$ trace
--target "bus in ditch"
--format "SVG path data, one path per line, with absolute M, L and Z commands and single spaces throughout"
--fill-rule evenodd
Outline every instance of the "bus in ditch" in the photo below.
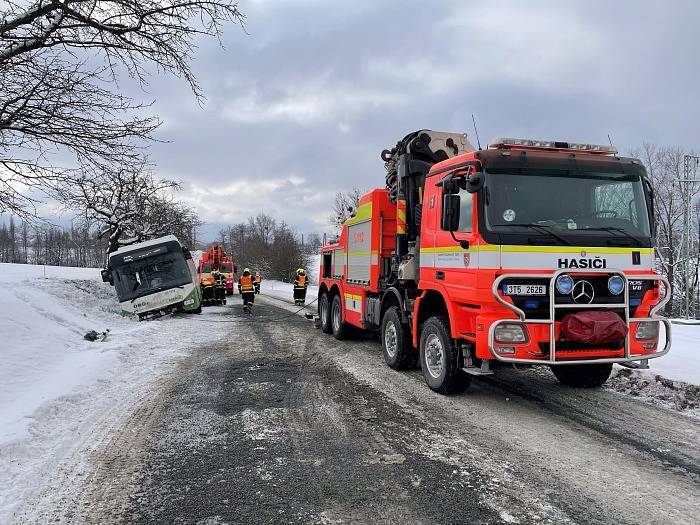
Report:
M 115 287 L 121 309 L 123 315 L 138 316 L 139 320 L 158 317 L 180 311 L 200 314 L 202 297 L 195 266 L 189 250 L 173 235 L 169 235 L 155 239 L 122 247 L 109 255 L 108 267 L 102 271 L 102 279 Z

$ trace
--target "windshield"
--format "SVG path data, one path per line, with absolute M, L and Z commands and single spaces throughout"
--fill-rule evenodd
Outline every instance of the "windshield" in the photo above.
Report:
M 130 300 L 159 291 L 187 284 L 192 281 L 184 256 L 181 251 L 173 251 L 159 250 L 160 253 L 151 255 L 152 250 L 140 258 L 138 252 L 130 258 L 124 257 L 125 261 L 120 265 L 113 268 L 114 284 L 120 301 Z
M 610 245 L 641 245 L 650 243 L 650 228 L 643 185 L 639 175 L 608 173 L 573 173 L 563 170 L 539 170 L 528 173 L 511 171 L 488 174 L 487 183 L 487 199 L 485 209 L 486 226 L 490 232 L 502 234 L 520 234 L 528 243 L 527 236 L 548 235 L 558 239 L 568 239 L 566 243 L 581 242 L 590 243 L 593 237 L 605 239 L 604 243 Z
M 220 271 L 223 273 L 232 273 L 232 264 L 230 263 L 222 263 L 220 267 Z
M 201 272 L 204 273 L 211 273 L 212 269 L 212 267 L 211 263 L 203 263 Z

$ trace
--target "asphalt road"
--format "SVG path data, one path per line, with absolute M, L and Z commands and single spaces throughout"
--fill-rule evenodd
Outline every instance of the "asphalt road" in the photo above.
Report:
M 49 506 L 38 501 L 25 522 L 92 523 L 324 523 L 434 523 L 445 524 L 544 523 L 667 524 L 698 523 L 700 514 L 700 421 L 606 390 L 577 390 L 560 386 L 547 370 L 499 369 L 494 377 L 476 379 L 465 394 L 447 398 L 430 392 L 418 371 L 396 373 L 384 365 L 379 343 L 371 339 L 339 342 L 313 328 L 310 322 L 279 307 L 280 301 L 262 297 L 251 317 L 244 316 L 237 304 L 204 311 L 201 328 L 221 332 L 217 343 L 192 350 L 173 374 L 144 393 L 122 421 L 84 452 L 80 462 L 63 467 L 63 482 L 56 487 Z

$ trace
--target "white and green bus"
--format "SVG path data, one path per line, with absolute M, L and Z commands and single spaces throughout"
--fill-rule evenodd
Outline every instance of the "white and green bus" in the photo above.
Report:
M 175 236 L 169 235 L 164 237 L 130 245 L 120 248 L 109 256 L 108 268 L 102 271 L 102 280 L 114 285 L 123 315 L 137 316 L 141 319 L 156 317 L 177 311 L 200 313 L 202 296 L 193 260 L 189 250 L 181 244 Z

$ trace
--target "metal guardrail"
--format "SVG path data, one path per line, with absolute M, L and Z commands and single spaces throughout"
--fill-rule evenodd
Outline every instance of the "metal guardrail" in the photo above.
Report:
M 579 272 L 566 269 L 561 269 L 549 274 L 504 274 L 495 279 L 492 288 L 492 292 L 497 301 L 515 313 L 522 324 L 541 324 L 549 326 L 549 359 L 539 359 L 512 358 L 498 353 L 494 346 L 496 328 L 501 324 L 515 321 L 511 318 L 497 320 L 490 327 L 488 337 L 489 349 L 494 358 L 503 362 L 524 364 L 571 365 L 576 364 L 627 363 L 651 359 L 663 356 L 670 350 L 671 340 L 671 324 L 666 318 L 656 315 L 670 300 L 670 289 L 668 280 L 660 275 L 650 274 L 631 276 L 631 280 L 650 280 L 662 282 L 666 288 L 666 296 L 649 311 L 649 317 L 637 318 L 629 318 L 629 279 L 622 271 L 611 269 L 587 269 Z M 666 344 L 662 350 L 649 354 L 631 355 L 630 350 L 630 340 L 632 329 L 628 330 L 624 345 L 624 357 L 568 360 L 564 359 L 556 360 L 556 345 L 555 322 L 557 309 L 607 309 L 610 308 L 624 310 L 626 323 L 629 328 L 631 323 L 654 321 L 663 323 L 665 327 Z M 555 304 L 555 282 L 560 275 L 567 274 L 571 276 L 596 274 L 619 275 L 624 281 L 623 303 L 567 304 Z M 549 319 L 527 319 L 524 311 L 516 306 L 504 300 L 500 293 L 500 284 L 507 279 L 549 279 Z

